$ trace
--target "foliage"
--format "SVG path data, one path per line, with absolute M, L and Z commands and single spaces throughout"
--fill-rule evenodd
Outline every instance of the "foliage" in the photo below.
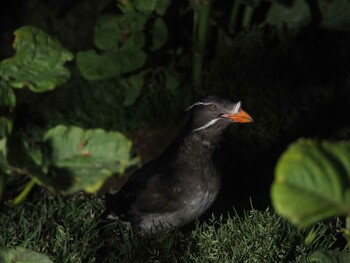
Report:
M 349 185 L 350 183 L 350 142 L 338 142 L 334 143 L 325 141 L 320 142 L 309 140 L 300 140 L 290 146 L 286 152 L 282 155 L 276 167 L 276 174 L 274 183 L 272 187 L 272 201 L 277 212 L 291 219 L 293 223 L 303 227 L 309 226 L 319 221 L 330 217 L 344 215 L 350 215 Z
M 82 190 L 94 193 L 107 177 L 121 172 L 135 161 L 130 159 L 130 141 L 113 129 L 128 132 L 156 124 L 160 126 L 176 118 L 192 95 L 222 91 L 243 100 L 249 108 L 260 107 L 253 115 L 257 121 L 253 128 L 235 129 L 235 136 L 242 141 L 246 140 L 256 150 L 269 146 L 281 145 L 279 138 L 289 140 L 299 134 L 298 128 L 317 123 L 318 119 L 311 124 L 305 116 L 324 107 L 325 99 L 336 95 L 345 99 L 333 83 L 324 82 L 328 74 L 333 74 L 335 79 L 343 79 L 348 63 L 343 41 L 336 46 L 326 44 L 340 38 L 330 33 L 328 39 L 314 39 L 307 50 L 299 43 L 311 41 L 300 36 L 314 25 L 331 30 L 349 30 L 349 2 L 344 0 L 328 1 L 273 1 L 266 14 L 262 11 L 267 1 L 251 0 L 238 0 L 230 2 L 190 0 L 188 4 L 167 0 L 143 0 L 117 1 L 118 9 L 107 15 L 103 10 L 113 1 L 105 0 L 90 4 L 65 1 L 49 2 L 63 8 L 51 8 L 55 14 L 30 9 L 29 14 L 43 13 L 39 17 L 50 17 L 51 30 L 55 35 L 61 30 L 61 41 L 76 41 L 76 64 L 87 81 L 75 76 L 62 88 L 43 95 L 24 93 L 25 87 L 36 93 L 51 90 L 67 81 L 70 74 L 63 64 L 72 59 L 72 54 L 60 45 L 57 40 L 34 27 L 24 27 L 17 30 L 15 43 L 16 55 L 2 62 L 0 68 L 0 166 L 0 197 L 6 200 L 5 184 L 20 174 L 32 178 L 13 203 L 20 203 L 37 183 L 57 192 L 70 193 Z M 199 227 L 189 236 L 176 232 L 170 241 L 168 232 L 155 237 L 143 239 L 132 233 L 116 230 L 114 224 L 102 229 L 116 234 L 106 242 L 96 239 L 98 226 L 75 235 L 69 236 L 69 222 L 40 231 L 41 226 L 49 220 L 41 221 L 37 219 L 25 227 L 35 228 L 24 240 L 38 237 L 36 245 L 28 247 L 46 254 L 57 253 L 58 262 L 74 262 L 89 255 L 89 251 L 104 250 L 103 246 L 121 248 L 111 256 L 120 261 L 141 261 L 145 259 L 166 261 L 183 257 L 185 261 L 202 260 L 255 260 L 247 248 L 254 249 L 257 263 L 269 257 L 291 261 L 291 257 L 305 262 L 308 254 L 300 243 L 305 232 L 294 228 L 280 218 L 273 218 L 279 228 L 277 232 L 267 224 L 251 232 L 245 228 L 235 228 L 236 224 L 229 225 L 230 220 Z M 121 145 L 124 154 L 119 156 L 116 149 L 103 151 L 106 139 Z M 40 239 L 45 234 L 61 238 L 57 244 L 47 243 L 46 248 Z M 332 60 L 319 63 L 324 57 L 314 52 L 324 46 Z M 30 114 L 22 116 L 17 108 L 18 101 L 28 105 Z M 287 239 L 274 239 L 286 230 L 304 234 L 294 236 L 286 234 Z M 327 107 L 319 115 L 325 120 L 325 113 L 332 115 L 337 107 Z M 313 77 L 313 73 L 318 75 L 316 84 L 309 89 L 308 77 Z M 230 240 L 237 238 L 236 233 L 252 233 L 232 244 Z M 26 116 L 37 118 L 45 116 L 42 126 Z M 253 213 L 246 216 L 246 220 L 257 217 L 256 221 L 266 221 Z M 50 210 L 44 206 L 51 217 L 64 211 Z M 78 239 L 91 231 L 92 237 L 87 241 Z M 333 237 L 317 231 L 312 236 L 317 233 L 329 241 Z M 68 210 L 66 200 L 73 201 L 76 196 L 71 199 L 59 197 Z M 97 9 L 92 16 L 83 12 L 90 9 Z M 58 255 L 62 247 L 74 249 Z M 136 255 L 133 243 L 144 253 Z M 84 144 L 87 134 L 93 135 L 88 144 Z M 86 205 L 75 207 L 84 214 Z M 26 6 L 36 6 L 36 1 L 29 1 Z M 97 148 L 89 149 L 94 142 L 99 142 Z M 324 252 L 323 257 L 339 255 Z M 94 30 L 90 27 L 98 16 Z M 66 159 L 62 151 L 71 153 Z M 227 24 L 226 16 L 231 10 L 231 14 Z M 331 119 L 342 116 L 336 112 Z M 71 21 L 75 13 L 75 19 L 85 23 Z M 19 242 L 12 245 L 29 246 Z M 95 128 L 103 128 L 111 132 L 106 132 Z M 239 152 L 241 148 L 234 146 L 235 151 Z M 237 244 L 241 247 L 232 253 Z M 71 124 L 90 129 L 84 130 Z M 188 241 L 193 245 L 187 250 Z M 274 27 L 262 27 L 263 23 Z M 285 60 L 292 66 L 286 67 Z M 317 248 L 329 249 L 322 245 Z M 52 127 L 61 124 L 65 126 Z
M 278 213 L 288 218 L 295 224 L 304 227 L 309 226 L 327 218 L 337 216 L 350 216 L 349 190 L 350 168 L 349 164 L 350 156 L 350 143 L 345 141 L 341 142 L 315 141 L 302 139 L 291 145 L 288 149 L 281 157 L 276 167 L 276 171 L 275 180 L 272 186 L 271 193 L 272 200 L 274 207 Z M 332 256 L 332 252 L 324 253 L 319 252 L 315 257 L 322 262 L 332 262 L 334 261 L 322 261 L 331 258 L 335 260 L 334 262 L 348 262 L 349 255 L 343 254 Z M 349 219 L 347 219 L 346 227 L 344 231 L 344 236 L 350 246 L 349 229 Z
M 156 262 L 246 262 L 307 262 L 310 254 L 315 250 L 332 248 L 335 241 L 337 232 L 340 228 L 340 221 L 319 224 L 313 228 L 312 232 L 299 229 L 292 225 L 286 220 L 268 211 L 260 212 L 254 209 L 241 217 L 233 216 L 226 218 L 212 218 L 208 223 L 196 225 L 195 229 L 188 231 L 175 231 L 171 233 L 161 230 L 152 236 L 142 236 L 129 230 L 123 229 L 115 222 L 107 222 L 99 220 L 100 212 L 103 208 L 102 200 L 97 197 L 80 194 L 72 196 L 54 196 L 46 192 L 37 193 L 41 198 L 34 202 L 26 202 L 16 207 L 10 208 L 0 219 L 3 231 L 0 237 L 0 245 L 25 247 L 47 255 L 54 262 Z
M 294 0 L 291 6 L 287 6 L 275 0 L 266 17 L 266 23 L 281 26 L 285 23 L 290 28 L 297 28 L 307 26 L 311 22 L 319 22 L 321 27 L 334 30 L 349 30 L 350 20 L 350 4 L 348 1 L 344 0 L 324 1 L 326 0 L 319 1 L 320 3 L 311 4 L 311 2 L 300 0 Z M 321 19 L 321 21 L 313 21 L 313 20 Z
M 125 105 L 128 106 L 132 105 L 140 95 L 144 84 L 144 79 L 146 71 L 136 72 L 144 67 L 149 55 L 163 46 L 168 38 L 168 33 L 167 28 L 163 19 L 159 14 L 164 14 L 169 4 L 169 1 L 151 1 L 152 3 L 138 1 L 130 2 L 128 1 L 119 3 L 119 9 L 123 10 L 123 14 L 117 15 L 104 15 L 99 18 L 95 27 L 94 42 L 99 51 L 91 50 L 77 52 L 77 65 L 84 77 L 89 80 L 99 80 L 132 73 L 133 75 L 123 78 L 125 93 Z M 146 46 L 146 37 L 149 43 Z
M 0 83 L 1 107 L 0 128 L 1 133 L 0 144 L 0 162 L 1 166 L 0 179 L 0 199 L 4 195 L 7 178 L 19 174 L 30 176 L 31 180 L 16 199 L 12 203 L 17 204 L 22 201 L 36 183 L 55 191 L 62 193 L 72 193 L 83 190 L 92 193 L 97 191 L 106 179 L 114 174 L 120 174 L 129 166 L 135 164 L 138 160 L 130 161 L 131 142 L 124 136 L 117 132 L 106 132 L 101 129 L 83 131 L 81 128 L 59 126 L 48 130 L 44 136 L 37 141 L 27 138 L 18 132 L 12 130 L 12 119 L 10 115 L 16 105 L 16 98 L 13 88 L 21 88 L 28 87 L 31 91 L 38 92 L 48 91 L 65 82 L 70 76 L 70 71 L 62 66 L 65 62 L 72 59 L 72 54 L 61 46 L 58 41 L 37 28 L 26 26 L 16 30 L 14 46 L 17 50 L 16 56 L 2 61 L 0 65 Z
M 19 262 L 24 263 L 52 263 L 52 262 L 47 256 L 34 252 L 30 250 L 19 247 L 9 248 L 4 247 L 0 247 L 0 258 L 1 262 L 6 263 L 15 263 Z
M 42 92 L 53 89 L 57 86 L 66 82 L 70 76 L 70 71 L 63 67 L 64 63 L 73 59 L 72 53 L 62 47 L 58 41 L 41 30 L 30 26 L 25 26 L 18 29 L 14 32 L 15 38 L 13 46 L 16 50 L 15 56 L 1 61 L 0 68 L 0 75 L 2 79 L 1 83 L 8 83 L 11 88 L 20 88 L 27 87 L 31 90 L 37 92 Z M 7 86 L 1 85 L 4 89 Z
M 318 251 L 314 253 L 313 253 L 311 257 L 311 262 L 326 263 L 346 263 L 350 261 L 350 254 L 348 253 L 344 253 L 337 251 Z
M 86 130 L 74 126 L 68 127 L 60 125 L 47 131 L 42 140 L 36 145 L 32 146 L 18 138 L 9 137 L 8 148 L 8 159 L 11 169 L 17 168 L 18 170 L 25 169 L 25 173 L 29 175 L 38 183 L 54 191 L 69 194 L 82 190 L 92 193 L 96 192 L 101 186 L 106 179 L 114 174 L 120 174 L 124 172 L 125 168 L 133 163 L 137 163 L 137 159 L 132 162 L 129 159 L 131 144 L 123 135 L 117 132 L 106 132 L 102 129 Z

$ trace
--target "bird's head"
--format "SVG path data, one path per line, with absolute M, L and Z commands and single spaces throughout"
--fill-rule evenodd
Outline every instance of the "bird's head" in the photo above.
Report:
M 231 101 L 225 97 L 217 95 L 210 95 L 193 104 L 187 109 L 191 111 L 191 120 L 190 122 L 192 131 L 199 131 L 214 130 L 221 131 L 225 128 L 231 123 L 246 123 L 253 122 L 252 118 L 247 112 L 242 109 L 242 105 L 240 101 L 236 103 Z

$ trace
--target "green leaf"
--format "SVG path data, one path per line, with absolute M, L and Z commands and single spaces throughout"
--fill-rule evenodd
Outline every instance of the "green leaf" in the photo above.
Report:
M 311 262 L 324 263 L 346 263 L 350 262 L 350 254 L 346 252 L 332 251 L 315 251 L 311 256 Z
M 83 190 L 90 193 L 95 193 L 102 185 L 106 179 L 114 174 L 122 174 L 127 167 L 134 164 L 134 161 L 130 159 L 131 142 L 123 135 L 117 132 L 107 132 L 101 129 L 84 130 L 78 127 L 70 126 L 68 127 L 59 125 L 47 132 L 44 137 L 45 147 L 45 156 L 49 159 L 45 162 L 48 164 L 48 176 L 52 177 L 54 185 L 50 186 L 64 193 L 72 193 Z
M 320 24 L 320 26 L 328 29 L 335 30 L 342 30 L 349 31 L 350 29 L 350 2 L 347 0 L 334 0 L 332 1 L 325 1 L 320 5 L 320 9 L 322 14 L 322 20 Z
M 119 60 L 121 68 L 121 73 L 129 73 L 135 70 L 142 68 L 146 62 L 147 58 L 147 56 L 145 52 L 140 49 L 130 49 L 121 51 L 118 55 L 119 55 L 120 60 Z
M 144 79 L 143 75 L 139 74 L 140 75 L 133 75 L 127 79 L 122 79 L 122 84 L 125 88 L 124 103 L 125 106 L 130 106 L 134 104 L 137 99 L 140 95 L 144 84 Z
M 7 176 L 6 174 L 7 170 L 6 153 L 6 138 L 2 138 L 1 140 L 0 138 L 0 200 L 1 200 L 5 191 L 6 181 Z
M 43 31 L 34 27 L 29 26 L 25 26 L 18 29 L 14 32 L 15 36 L 14 44 L 13 45 L 16 50 L 16 53 L 13 57 L 3 60 L 0 65 L 0 74 L 3 79 L 10 82 L 9 83 L 12 87 L 17 88 L 29 87 L 29 89 L 35 92 L 42 92 L 54 89 L 57 86 L 66 82 L 70 76 L 69 70 L 63 67 L 64 63 L 73 59 L 72 53 L 62 47 L 60 43 L 54 38 L 50 36 Z
M 107 53 L 97 54 L 93 49 L 88 51 L 81 51 L 77 53 L 76 57 L 77 61 L 77 65 L 84 78 L 88 80 L 99 80 L 109 78 L 117 75 L 121 73 L 121 64 L 119 60 L 118 53 Z
M 20 247 L 0 247 L 0 262 L 3 263 L 53 263 L 49 258 L 48 256 Z
M 151 29 L 152 39 L 152 43 L 151 50 L 156 50 L 160 48 L 165 44 L 168 39 L 168 33 L 166 25 L 164 22 L 165 21 L 161 18 L 157 18 L 154 23 Z
M 108 78 L 119 75 L 119 74 L 128 73 L 140 68 L 145 64 L 147 58 L 145 53 L 139 49 L 130 49 L 128 50 L 122 50 L 115 52 L 106 52 L 99 55 L 93 50 L 87 51 L 82 51 L 77 54 L 77 64 L 79 69 L 84 77 L 89 80 L 99 80 Z
M 14 93 L 10 86 L 5 82 L 1 81 L 0 82 L 0 109 L 3 108 L 8 107 L 12 108 L 15 107 L 16 103 L 16 98 Z
M 288 218 L 294 223 L 302 227 L 307 227 L 321 220 L 338 215 L 350 215 L 350 142 L 329 142 L 325 141 L 321 142 L 305 139 L 301 139 L 290 146 L 277 163 L 275 177 L 271 191 L 272 202 L 275 209 L 278 213 Z
M 104 15 L 99 18 L 96 25 L 95 29 L 94 40 L 96 47 L 97 47 L 102 50 L 108 51 L 109 50 L 114 50 L 114 51 L 119 49 L 119 43 L 121 36 L 123 33 L 122 29 L 119 26 L 118 17 L 114 15 Z
M 292 3 L 291 7 L 277 1 L 273 2 L 266 16 L 265 22 L 268 24 L 278 26 L 276 27 L 281 27 L 286 24 L 289 28 L 298 28 L 307 25 L 311 22 L 311 15 L 309 7 L 306 1 L 302 0 L 297 0 Z
M 44 173 L 41 168 L 42 162 L 42 156 L 41 149 L 39 144 L 29 143 L 23 139 L 23 137 L 18 134 L 11 134 L 6 140 L 5 151 L 5 160 L 10 167 L 14 167 L 18 170 L 22 171 L 22 173 L 35 178 L 39 180 L 48 184 L 51 184 L 51 182 Z
M 165 68 L 164 70 L 165 80 L 165 88 L 171 92 L 174 93 L 176 92 L 180 85 L 182 80 L 183 80 L 181 75 L 177 72 L 169 68 Z
M 9 118 L 5 117 L 0 117 L 0 138 L 4 138 L 3 137 L 8 135 L 12 132 L 13 126 L 13 120 Z
M 255 8 L 259 6 L 261 1 L 262 0 L 239 0 L 239 2 L 247 6 L 253 7 Z
M 136 0 L 132 3 L 134 3 L 136 9 L 141 12 L 148 13 L 156 12 L 159 15 L 164 15 L 171 1 L 169 0 Z
M 96 25 L 94 38 L 95 44 L 99 49 L 106 51 L 116 51 L 120 48 L 140 48 L 144 47 L 145 41 L 145 37 L 143 32 L 148 18 L 148 16 L 141 14 L 129 13 L 118 16 L 114 15 L 105 15 L 100 17 Z

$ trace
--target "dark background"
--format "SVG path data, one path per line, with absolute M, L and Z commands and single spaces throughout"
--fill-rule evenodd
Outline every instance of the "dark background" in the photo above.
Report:
M 222 192 L 212 210 L 218 213 L 231 210 L 233 206 L 239 211 L 250 206 L 250 197 L 253 207 L 263 209 L 269 205 L 269 191 L 273 178 L 275 165 L 279 157 L 289 144 L 301 137 L 333 140 L 350 139 L 350 24 L 343 21 L 337 22 L 338 12 L 328 17 L 335 26 L 327 26 L 320 8 L 331 1 L 308 1 L 311 18 L 297 27 L 287 23 L 292 19 L 286 15 L 286 24 L 280 26 L 263 24 L 272 5 L 271 1 L 263 1 L 256 7 L 249 28 L 244 28 L 239 22 L 234 33 L 225 30 L 232 6 L 231 1 L 213 1 L 212 18 L 205 57 L 202 87 L 194 87 L 192 83 L 191 62 L 193 49 L 192 34 L 193 13 L 186 1 L 173 1 L 164 17 L 168 27 L 169 38 L 165 46 L 158 52 L 152 54 L 146 67 L 166 66 L 171 64 L 181 80 L 181 85 L 175 90 L 165 90 L 160 80 L 158 85 L 146 85 L 134 105 L 127 107 L 122 105 L 123 95 L 119 88 L 118 79 L 91 82 L 83 79 L 73 61 L 68 64 L 73 74 L 69 82 L 51 92 L 36 94 L 21 90 L 17 91 L 18 100 L 15 118 L 15 128 L 31 137 L 57 124 L 72 124 L 87 128 L 101 128 L 121 131 L 134 141 L 134 154 L 139 154 L 145 162 L 157 156 L 175 136 L 186 119 L 184 109 L 199 97 L 211 93 L 225 93 L 236 101 L 241 99 L 244 109 L 254 117 L 254 123 L 250 125 L 232 126 L 226 131 L 215 158 L 222 172 L 224 182 Z M 13 39 L 12 32 L 19 27 L 25 25 L 37 26 L 55 37 L 72 52 L 93 48 L 93 32 L 98 17 L 102 14 L 119 12 L 113 1 L 34 0 L 30 1 L 0 1 L 1 44 L 0 59 L 12 56 L 14 51 L 11 46 Z M 110 180 L 104 189 L 109 189 L 111 185 L 117 188 L 125 179 Z M 244 5 L 241 5 L 239 20 L 244 16 Z M 295 1 L 281 1 L 288 7 Z M 173 56 L 175 50 L 182 50 Z M 344 2 L 344 10 L 349 6 Z

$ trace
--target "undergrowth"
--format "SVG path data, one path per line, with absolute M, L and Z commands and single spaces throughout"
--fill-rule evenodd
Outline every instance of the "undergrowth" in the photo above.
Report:
M 29 131 L 41 126 L 43 128 L 47 129 L 59 124 L 78 126 L 84 128 L 102 128 L 108 130 L 117 130 L 123 133 L 131 133 L 137 130 L 152 127 L 162 127 L 168 125 L 169 123 L 174 124 L 187 106 L 193 101 L 188 86 L 184 85 L 173 90 L 165 85 L 162 81 L 157 78 L 156 73 L 152 74 L 147 83 L 143 89 L 143 95 L 138 98 L 133 105 L 125 105 L 124 97 L 125 89 L 117 77 L 99 81 L 87 81 L 78 73 L 76 68 L 72 67 L 72 76 L 69 82 L 53 91 L 49 93 L 41 94 L 35 94 L 25 91 L 20 91 L 18 100 L 19 109 L 17 113 L 17 124 L 22 126 L 24 130 Z
M 40 193 L 41 198 L 31 202 L 27 202 L 17 207 L 9 208 L 0 216 L 0 223 L 2 230 L 0 237 L 0 246 L 22 246 L 46 254 L 55 262 L 166 262 L 307 262 L 311 253 L 319 249 L 331 249 L 341 226 L 339 219 L 331 223 L 323 223 L 314 227 L 312 231 L 299 229 L 293 226 L 287 221 L 268 210 L 264 211 L 251 210 L 246 212 L 244 216 L 229 216 L 225 218 L 212 218 L 204 222 L 197 222 L 196 227 L 190 231 L 178 231 L 170 232 L 161 230 L 152 236 L 142 236 L 129 230 L 124 230 L 115 222 L 105 221 L 100 218 L 103 208 L 103 202 L 99 197 L 80 194 L 69 197 L 56 196 L 46 192 Z

